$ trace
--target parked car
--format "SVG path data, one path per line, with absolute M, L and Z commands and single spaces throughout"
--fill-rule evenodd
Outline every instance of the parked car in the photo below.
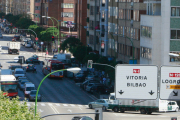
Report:
M 25 76 L 25 73 L 23 69 L 21 68 L 16 68 L 14 71 L 14 75 L 16 78 Z
M 103 84 L 99 83 L 89 83 L 86 87 L 86 91 L 89 92 L 91 92 L 91 88 L 95 86 L 99 86 Z
M 76 74 L 74 77 L 74 79 L 75 83 L 82 82 L 84 82 L 85 78 L 84 74 L 80 73 L 82 74 Z
M 32 63 L 36 63 L 40 64 L 40 60 L 39 62 L 38 57 L 37 55 L 33 55 L 33 56 L 27 59 L 26 60 L 26 64 Z
M 34 64 L 28 64 L 27 69 L 26 67 L 26 72 L 31 71 L 35 70 L 34 69 Z
M 80 84 L 80 87 L 85 90 L 87 85 L 91 83 L 100 83 L 100 81 L 94 80 L 88 80 Z
M 25 62 L 25 57 L 23 56 L 18 56 L 18 63 L 24 64 Z
M 108 109 L 109 100 L 107 99 L 99 99 L 92 102 L 89 102 L 88 105 L 90 109 L 97 108 L 102 108 L 103 111 L 104 109 L 104 111 Z
M 94 120 L 90 117 L 86 116 L 76 116 L 71 119 L 73 120 Z
M 3 38 L 3 36 L 0 32 L 0 38 Z
M 37 90 L 31 90 L 29 94 L 29 100 L 31 101 L 35 101 L 36 97 L 36 94 Z M 37 101 L 41 101 L 41 94 L 38 93 L 37 100 Z
M 29 47 L 29 48 L 33 46 L 31 45 L 30 41 L 28 41 L 25 43 L 25 47 Z
M 29 95 L 31 91 L 31 90 L 35 90 L 35 85 L 33 83 L 29 82 L 27 83 L 25 83 L 24 86 L 24 93 L 25 97 L 29 97 Z

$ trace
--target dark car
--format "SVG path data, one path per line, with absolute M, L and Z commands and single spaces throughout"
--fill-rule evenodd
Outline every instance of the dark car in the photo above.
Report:
M 27 69 L 26 67 L 26 72 L 29 71 L 33 71 L 34 69 L 34 65 L 32 64 L 28 64 Z
M 18 63 L 24 64 L 25 62 L 25 57 L 23 56 L 18 56 L 18 60 L 19 58 Z
M 38 60 L 38 56 L 36 57 L 37 56 L 32 57 L 34 56 L 31 57 L 27 59 L 26 60 L 26 64 L 33 63 L 31 64 L 35 63 L 39 63 L 40 65 L 40 61 Z
M 109 87 L 108 87 L 104 85 L 99 85 L 95 86 L 91 87 L 91 88 L 90 92 L 93 93 L 94 92 L 102 94 L 109 94 L 111 92 Z
M 90 83 L 100 83 L 100 81 L 94 80 L 88 80 L 80 84 L 80 87 L 85 90 L 87 85 Z
M 25 80 L 29 81 L 28 80 L 27 78 L 23 78 L 19 79 L 18 77 L 18 87 L 20 88 L 21 81 Z
M 24 84 L 30 81 L 26 80 L 21 80 L 21 83 L 20 81 L 18 85 L 20 89 L 20 90 L 24 90 Z
M 14 38 L 16 41 L 19 40 L 20 40 L 20 35 L 15 35 Z
M 27 59 L 26 60 L 26 64 L 33 63 L 33 58 L 31 57 Z
M 82 82 L 84 82 L 85 78 L 84 74 L 76 74 L 78 75 L 74 76 L 74 79 L 75 83 Z
M 29 100 L 31 101 L 35 101 L 36 95 L 37 90 L 31 90 L 30 94 L 29 95 Z M 41 101 L 41 96 L 38 92 L 37 101 Z
M 20 65 L 11 65 L 9 68 L 9 69 L 14 70 L 17 68 L 22 68 L 22 66 Z

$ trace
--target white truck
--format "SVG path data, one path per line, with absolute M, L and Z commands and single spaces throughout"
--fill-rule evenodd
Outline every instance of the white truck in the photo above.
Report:
M 71 59 L 71 54 L 63 53 L 61 54 L 57 54 L 53 56 L 53 59 L 55 59 L 64 63 L 65 67 L 65 69 L 71 66 L 71 62 L 70 57 Z
M 132 100 L 116 99 L 115 97 L 115 93 L 110 93 L 109 99 L 109 103 L 108 108 L 109 109 L 113 110 L 115 112 L 119 112 L 119 111 L 123 113 L 126 111 L 140 111 L 141 114 L 151 114 L 153 112 L 160 112 L 173 111 L 177 111 L 175 112 L 179 111 L 179 106 L 178 106 L 176 101 L 171 101 L 156 99 L 158 100 Z
M 20 50 L 20 42 L 9 42 L 8 47 L 8 54 L 19 54 Z

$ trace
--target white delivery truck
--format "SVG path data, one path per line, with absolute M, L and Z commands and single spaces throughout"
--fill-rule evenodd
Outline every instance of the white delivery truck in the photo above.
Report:
M 8 45 L 8 54 L 19 54 L 20 50 L 20 42 L 9 42 Z
M 67 54 L 63 53 L 61 54 L 57 54 L 53 56 L 53 58 L 59 60 L 59 61 L 66 60 L 71 58 L 71 54 Z
M 11 69 L 0 69 L 0 75 L 12 75 L 13 74 Z
M 115 112 L 119 112 L 119 111 L 123 113 L 123 112 L 128 111 L 140 111 L 141 114 L 151 114 L 153 112 L 161 112 L 172 111 L 176 111 L 176 113 L 179 109 L 179 106 L 178 106 L 176 101 L 171 101 L 156 99 L 158 100 L 133 100 L 117 99 L 115 97 L 115 93 L 110 93 L 109 99 L 109 103 L 108 108 L 109 109 L 113 110 Z

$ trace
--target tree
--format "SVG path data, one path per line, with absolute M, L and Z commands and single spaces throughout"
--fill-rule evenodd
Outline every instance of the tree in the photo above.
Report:
M 20 103 L 19 98 L 20 97 L 14 98 L 11 100 L 6 96 L 2 94 L 5 94 L 2 92 L 0 92 L 0 114 L 1 118 L 0 119 L 3 120 L 40 120 L 40 118 L 39 114 L 36 114 L 36 117 L 34 117 L 34 109 L 32 108 L 28 109 L 27 103 L 28 102 L 24 101 Z
M 87 48 L 89 49 L 85 49 L 88 47 L 85 46 L 78 46 L 74 49 L 76 50 L 74 51 L 73 55 L 79 62 L 84 63 L 83 60 L 86 55 L 86 53 L 93 50 L 91 49 L 93 48 L 89 47 Z M 87 52 L 86 52 L 86 51 L 87 51 Z
M 35 32 L 37 34 L 37 37 L 40 38 L 41 36 L 41 32 L 44 31 L 45 31 L 45 29 L 36 25 L 30 25 L 28 29 L 29 29 L 33 30 L 34 32 L 32 32 L 32 31 L 28 31 L 28 33 L 33 34 L 35 37 L 35 34 L 33 33 Z
M 1 12 L 0 13 L 0 18 L 2 18 L 2 16 L 5 16 L 5 13 Z
M 21 29 L 28 29 L 30 25 L 36 24 L 29 18 L 27 17 L 21 17 L 17 22 L 15 25 Z
M 69 50 L 72 54 L 78 45 L 82 45 L 82 44 L 78 38 L 72 37 L 67 38 L 61 45 L 61 48 L 60 49 L 64 51 L 67 49 L 69 49 Z
M 41 31 L 40 34 L 40 38 L 39 39 L 43 41 L 51 41 L 52 33 L 45 31 Z

